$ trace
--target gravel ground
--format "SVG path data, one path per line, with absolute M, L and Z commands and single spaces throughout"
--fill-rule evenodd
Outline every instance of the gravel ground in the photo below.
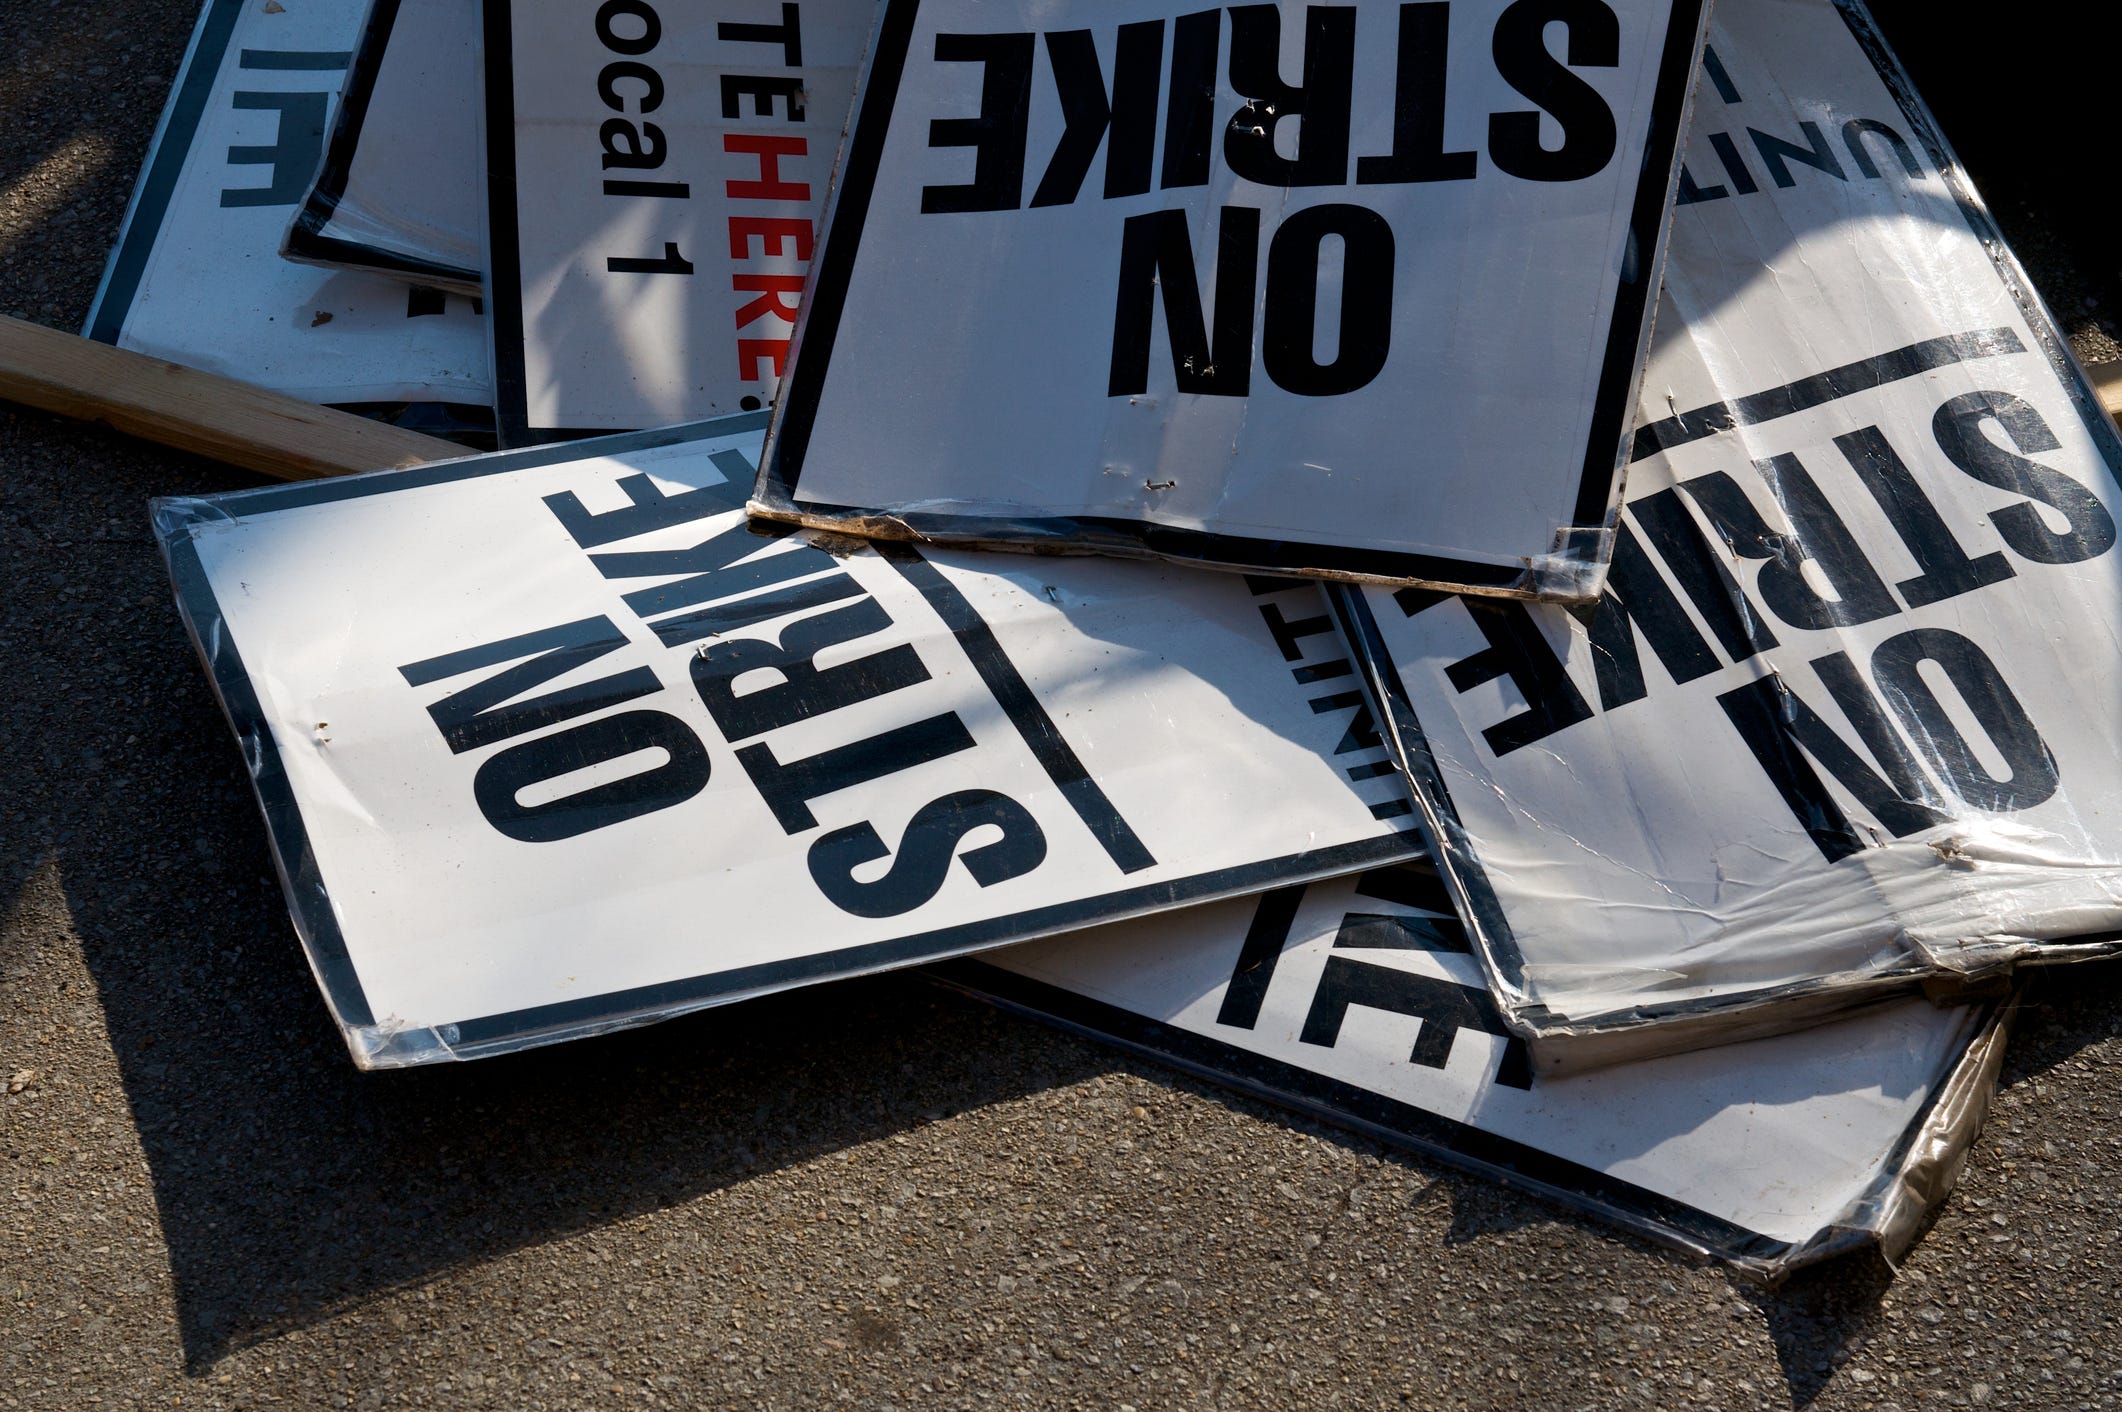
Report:
M 896 977 L 832 986 L 595 1042 L 449 1070 L 359 1076 L 331 1031 L 287 922 L 238 759 L 181 632 L 144 519 L 148 495 L 229 488 L 238 473 L 35 414 L 0 409 L 0 672 L 0 1263 L 0 1407 L 699 1406 L 1594 1406 L 2114 1406 L 2122 1403 L 2116 1270 L 2122 1210 L 2122 970 L 2054 977 L 2023 1015 L 1998 1101 L 1962 1186 L 1897 1279 L 1860 1260 L 1769 1295 L 1530 1201 Z M 0 0 L 0 311 L 71 329 L 84 311 L 189 25 L 188 5 L 120 0 L 89 8 Z M 2017 110 L 1965 74 L 1964 36 L 1909 29 L 1948 125 L 2089 360 L 2114 354 L 2115 266 L 2067 144 L 2051 111 Z M 2004 36 L 1979 44 L 1983 62 L 2046 82 Z

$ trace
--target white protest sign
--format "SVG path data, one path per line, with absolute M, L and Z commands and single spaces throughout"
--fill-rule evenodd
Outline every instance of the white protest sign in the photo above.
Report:
M 1715 1256 L 1769 1277 L 1870 1242 L 1897 1257 L 1950 1186 L 1986 1108 L 2003 1042 L 1994 1009 L 1901 1001 L 1798 1034 L 1624 1065 L 1566 1079 L 1532 1078 L 1521 1040 L 1509 1037 L 1435 877 L 1424 862 L 1036 941 L 936 967 L 937 977 L 1008 1005 L 1548 1196 L 1669 1244 Z
M 319 169 L 283 241 L 283 255 L 299 262 L 382 274 L 406 282 L 475 295 L 481 293 L 481 173 L 479 157 L 480 14 L 477 0 L 371 0 Z
M 664 0 L 484 0 L 489 263 L 499 420 L 506 445 L 582 430 L 637 428 L 760 408 L 773 397 L 786 361 L 822 206 L 876 7 L 874 0 L 744 0 L 712 7 L 673 5 Z
M 360 27 L 360 0 L 311 0 L 284 6 L 237 0 L 207 0 L 83 332 L 88 337 L 320 402 L 439 402 L 485 407 L 491 397 L 484 323 L 467 301 L 373 276 L 294 265 L 279 256 L 282 235 L 317 170 L 330 113 Z
M 1462 584 L 1489 591 L 1582 597 L 1596 589 L 1619 488 L 1620 453 L 1641 362 L 1703 6 L 1693 0 L 1472 0 L 1391 6 L 1252 4 L 1204 11 L 1147 0 L 888 0 L 835 193 L 790 384 L 771 433 L 756 512 L 884 536 L 1044 543 L 1284 570 Z
M 753 534 L 742 512 L 765 419 L 758 416 L 342 480 L 159 503 L 158 523 L 185 615 L 252 764 L 300 930 L 358 1062 L 382 1066 L 482 1054 L 609 1028 L 828 977 L 899 965 L 1410 856 L 1412 808 L 1375 732 L 1317 586 L 1111 563 L 866 548 L 839 557 L 799 536 Z
M 1592 1053 L 1600 1034 L 1649 1045 L 1705 1042 L 1827 1008 L 1882 984 L 2109 952 L 2122 917 L 2122 663 L 2114 628 L 2122 602 L 2114 513 L 2122 445 L 1941 141 L 1856 4 L 1781 0 L 1719 9 L 1692 135 L 1624 516 L 1605 593 L 1593 612 L 1372 590 L 1347 596 L 1421 796 L 1507 1012 L 1555 1056 Z

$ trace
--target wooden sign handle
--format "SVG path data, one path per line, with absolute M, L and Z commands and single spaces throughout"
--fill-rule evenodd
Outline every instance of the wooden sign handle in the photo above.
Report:
M 454 444 L 229 379 L 0 315 L 0 398 L 76 419 L 103 423 L 123 432 L 286 481 L 413 465 L 472 454 Z

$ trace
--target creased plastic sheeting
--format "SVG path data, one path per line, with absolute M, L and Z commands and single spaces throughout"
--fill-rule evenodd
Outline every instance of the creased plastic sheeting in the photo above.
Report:
M 306 0 L 300 5 L 263 5 L 247 0 L 207 0 L 83 332 L 91 338 L 323 403 L 422 402 L 485 406 L 491 401 L 483 322 L 466 301 L 413 290 L 392 280 L 294 265 L 280 258 L 281 236 L 317 169 L 322 138 L 360 27 L 360 0 Z
M 747 531 L 742 512 L 765 417 L 753 417 L 367 476 L 157 504 L 156 521 L 184 614 L 249 760 L 300 931 L 358 1064 L 380 1067 L 470 1057 L 597 1032 L 802 983 L 911 963 L 1411 856 L 1411 807 L 1375 733 L 1316 586 L 1112 564 L 835 548 Z
M 1580 601 L 1595 594 L 1606 563 L 1627 423 L 1642 365 L 1704 5 L 1697 0 L 1639 0 L 1545 8 L 1494 0 L 1439 6 L 1247 5 L 1181 14 L 1166 6 L 1051 0 L 888 0 L 877 31 L 753 508 L 764 517 L 871 536 L 1153 556 L 1230 567 Z
M 877 7 L 876 0 L 722 0 L 717 5 L 592 5 L 579 0 L 488 0 L 484 7 L 486 231 L 498 421 L 504 445 L 525 445 L 572 433 L 649 427 L 764 407 L 780 383 L 828 186 Z
M 1379 592 L 1344 599 L 1500 1000 L 1546 1064 L 1586 1062 L 1785 1028 L 1896 984 L 1981 978 L 2018 962 L 2107 955 L 2122 919 L 2121 591 L 2113 514 L 2122 443 L 1860 8 L 1815 0 L 1764 0 L 1719 9 L 1697 103 L 1613 575 L 1595 612 Z
M 1868 1245 L 1897 1261 L 1956 1180 L 1995 1083 L 2006 1006 L 1938 1007 L 1903 999 L 1798 1034 L 1532 1082 L 1520 1040 L 1507 1036 L 1427 862 L 1029 943 L 935 968 L 938 978 L 1007 1005 L 1537 1193 L 1661 1242 L 1726 1261 L 1771 1282 L 1815 1261 Z
M 285 258 L 322 267 L 363 271 L 411 283 L 473 295 L 481 293 L 481 173 L 478 152 L 480 61 L 478 0 L 371 0 L 319 170 L 282 243 Z

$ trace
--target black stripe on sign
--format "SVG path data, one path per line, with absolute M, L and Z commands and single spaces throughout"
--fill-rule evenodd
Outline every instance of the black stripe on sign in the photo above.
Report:
M 1047 774 L 1122 873 L 1132 873 L 1155 865 L 1156 860 L 1088 772 L 972 605 L 928 562 L 907 546 L 881 543 L 872 546 L 903 575 L 951 630 L 977 672 Z
M 2016 332 L 2004 326 L 1930 339 L 1725 403 L 1715 403 L 1638 428 L 1631 458 L 1637 460 L 1738 427 L 1759 424 L 1956 363 L 2026 351 Z
M 1295 917 L 1306 889 L 1302 883 L 1261 894 L 1216 1018 L 1219 1024 L 1248 1029 L 1255 1028 L 1280 955 L 1289 940 Z

